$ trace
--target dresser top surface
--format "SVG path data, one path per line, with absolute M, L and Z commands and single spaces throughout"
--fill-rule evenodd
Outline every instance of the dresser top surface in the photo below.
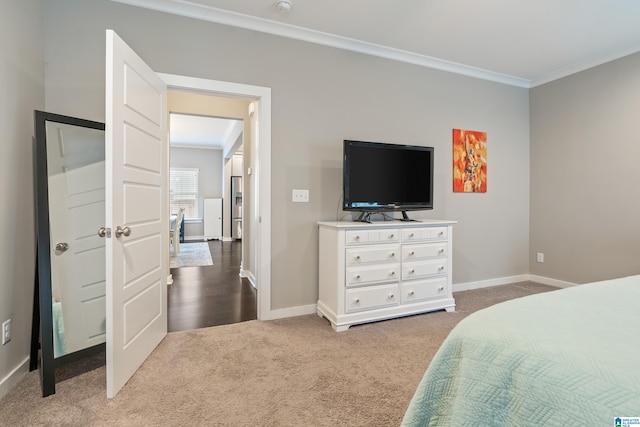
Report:
M 338 229 L 348 229 L 361 228 L 359 229 L 388 227 L 393 228 L 409 228 L 435 226 L 449 226 L 457 223 L 457 221 L 449 220 L 425 219 L 413 221 L 374 221 L 370 223 L 353 221 L 320 221 L 316 223 L 321 227 L 324 227 Z

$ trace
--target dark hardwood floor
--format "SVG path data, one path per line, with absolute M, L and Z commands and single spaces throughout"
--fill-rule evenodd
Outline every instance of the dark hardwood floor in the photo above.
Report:
M 207 327 L 241 322 L 257 318 L 257 296 L 256 292 L 247 279 L 239 276 L 241 257 L 241 241 L 224 242 L 213 240 L 208 242 L 212 257 L 213 266 L 172 268 L 173 284 L 168 287 L 168 332 L 191 330 Z

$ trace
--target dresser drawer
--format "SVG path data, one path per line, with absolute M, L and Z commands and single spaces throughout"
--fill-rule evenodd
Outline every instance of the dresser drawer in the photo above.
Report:
M 436 299 L 441 297 L 445 297 L 449 295 L 446 276 L 427 280 L 419 280 L 402 283 L 402 304 L 422 301 L 432 299 Z
M 385 264 L 356 267 L 348 267 L 346 270 L 345 281 L 347 287 L 360 286 L 375 283 L 379 283 L 395 281 L 399 281 L 400 277 L 400 263 L 393 263 L 391 264 Z
M 403 263 L 402 270 L 402 280 L 409 280 L 422 277 L 444 274 L 446 274 L 448 266 L 447 258 L 438 258 L 436 259 L 423 261 Z
M 400 300 L 400 295 L 398 294 L 399 284 L 392 284 L 390 285 L 382 285 L 373 287 L 350 289 L 346 289 L 345 312 L 351 312 L 398 305 Z
M 355 247 L 346 249 L 346 256 L 345 261 L 347 266 L 360 265 L 370 263 L 380 263 L 399 262 L 401 250 L 399 245 L 388 245 L 386 246 L 366 247 L 368 246 Z
M 447 227 L 417 227 L 413 228 L 403 229 L 402 234 L 402 242 L 422 241 L 426 240 L 447 239 Z
M 351 230 L 346 232 L 346 245 L 370 244 L 379 243 L 389 243 L 400 242 L 401 234 L 399 229 L 393 229 L 362 230 Z
M 438 242 L 436 243 L 415 244 L 409 245 L 404 245 L 402 248 L 402 262 L 414 261 L 447 256 L 447 242 Z

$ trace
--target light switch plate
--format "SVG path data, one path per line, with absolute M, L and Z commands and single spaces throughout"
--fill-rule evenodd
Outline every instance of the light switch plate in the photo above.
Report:
M 3 345 L 7 343 L 11 340 L 11 319 L 9 319 L 2 323 L 2 345 Z
M 305 189 L 295 189 L 293 190 L 292 191 L 292 202 L 303 203 L 309 202 L 309 190 Z

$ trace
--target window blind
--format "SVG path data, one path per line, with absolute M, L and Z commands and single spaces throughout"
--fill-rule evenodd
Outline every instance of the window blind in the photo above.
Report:
M 170 168 L 170 214 L 177 214 L 180 208 L 184 208 L 184 218 L 198 218 L 198 179 L 199 169 L 195 168 Z

